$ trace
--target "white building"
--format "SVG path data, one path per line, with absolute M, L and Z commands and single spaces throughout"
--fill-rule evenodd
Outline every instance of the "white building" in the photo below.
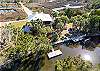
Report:
M 26 7 L 20 2 L 21 5 L 23 10 L 25 11 L 28 16 L 27 20 L 29 21 L 34 20 L 40 19 L 44 22 L 53 22 L 53 21 L 52 17 L 48 14 L 42 13 L 44 12 L 38 13 L 39 12 L 34 13 Z
M 44 14 L 43 12 L 39 13 L 36 12 L 36 13 L 28 16 L 28 19 L 29 21 L 34 20 L 41 19 L 43 21 L 48 21 L 53 22 L 53 20 L 50 16 L 49 14 Z

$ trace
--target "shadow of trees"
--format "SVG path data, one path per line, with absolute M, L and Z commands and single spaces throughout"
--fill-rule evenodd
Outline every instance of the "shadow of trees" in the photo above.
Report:
M 4 64 L 0 66 L 0 71 L 39 71 L 44 64 L 43 59 L 44 61 L 44 56 L 42 55 L 42 51 L 40 51 L 42 50 L 38 51 L 35 53 L 30 52 L 29 54 L 27 53 L 26 53 L 22 55 L 21 54 L 21 53 L 17 51 L 15 54 L 9 54 L 9 56 L 7 60 Z

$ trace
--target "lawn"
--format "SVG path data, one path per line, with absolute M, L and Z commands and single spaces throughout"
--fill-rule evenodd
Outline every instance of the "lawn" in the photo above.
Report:
M 22 26 L 25 25 L 27 21 L 22 21 L 18 22 L 14 22 L 10 24 L 12 25 L 16 28 L 20 27 L 24 27 Z

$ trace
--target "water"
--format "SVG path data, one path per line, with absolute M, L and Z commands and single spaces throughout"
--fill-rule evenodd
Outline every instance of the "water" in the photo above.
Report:
M 61 50 L 63 54 L 54 58 L 48 60 L 46 59 L 44 67 L 46 67 L 41 71 L 47 71 L 45 70 L 51 71 L 55 71 L 54 68 L 55 70 L 54 65 L 55 61 L 61 59 L 66 58 L 68 56 L 74 56 L 72 57 L 76 56 L 81 55 L 81 56 L 83 60 L 87 60 L 91 62 L 92 62 L 93 65 L 98 64 L 100 64 L 100 46 L 96 47 L 91 51 L 91 50 L 82 49 L 82 46 L 78 44 L 76 45 L 70 45 L 68 46 L 64 44 L 60 45 L 56 45 L 58 46 L 54 48 L 56 49 L 60 49 Z M 47 66 L 48 65 L 50 66 Z
M 87 60 L 91 62 L 92 62 L 93 65 L 98 64 L 100 64 L 100 47 L 97 47 L 92 50 L 93 51 L 90 50 L 82 49 L 82 46 L 81 45 L 77 45 L 73 46 L 75 45 L 67 46 L 64 44 L 60 45 L 60 46 L 59 50 L 60 48 L 63 54 L 60 56 L 56 57 L 52 59 L 50 59 L 54 62 L 58 59 L 66 58 L 68 56 L 74 56 L 72 57 L 76 56 L 81 55 L 81 56 L 83 60 Z
M 84 45 L 82 42 L 78 43 L 74 43 L 68 44 L 67 43 L 63 44 L 60 45 L 59 50 L 60 48 L 63 54 L 62 55 L 52 59 L 53 60 L 55 60 L 65 58 L 68 56 L 76 56 L 81 55 L 81 57 L 83 60 L 87 60 L 91 62 L 93 65 L 98 64 L 100 64 L 100 46 L 99 39 L 100 39 L 98 35 L 96 36 L 90 38 L 92 39 L 85 41 L 84 40 Z
M 85 49 L 82 49 L 82 46 L 81 45 L 78 45 L 76 47 L 75 46 L 72 46 L 73 48 L 70 48 L 63 44 L 63 45 L 60 46 L 61 49 L 63 53 L 64 54 L 57 58 L 58 59 L 64 58 L 68 56 L 77 56 L 77 55 L 81 55 L 83 60 L 84 59 L 84 60 L 88 60 L 94 64 L 99 64 L 100 63 L 100 48 L 99 47 L 96 47 L 93 51 L 90 51 Z M 55 59 L 56 59 L 56 58 Z

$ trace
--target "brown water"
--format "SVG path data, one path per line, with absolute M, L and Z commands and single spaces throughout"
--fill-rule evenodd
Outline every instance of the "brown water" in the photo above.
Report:
M 84 60 L 88 60 L 92 62 L 94 64 L 99 64 L 100 62 L 100 48 L 98 47 L 96 47 L 93 51 L 85 50 L 87 49 L 82 49 L 82 45 L 81 47 L 80 44 L 78 48 L 70 48 L 65 45 L 61 45 L 60 48 L 61 48 L 63 53 L 60 58 L 64 58 L 68 56 L 74 56 L 81 55 Z M 56 59 L 56 58 L 55 57 L 55 59 Z

